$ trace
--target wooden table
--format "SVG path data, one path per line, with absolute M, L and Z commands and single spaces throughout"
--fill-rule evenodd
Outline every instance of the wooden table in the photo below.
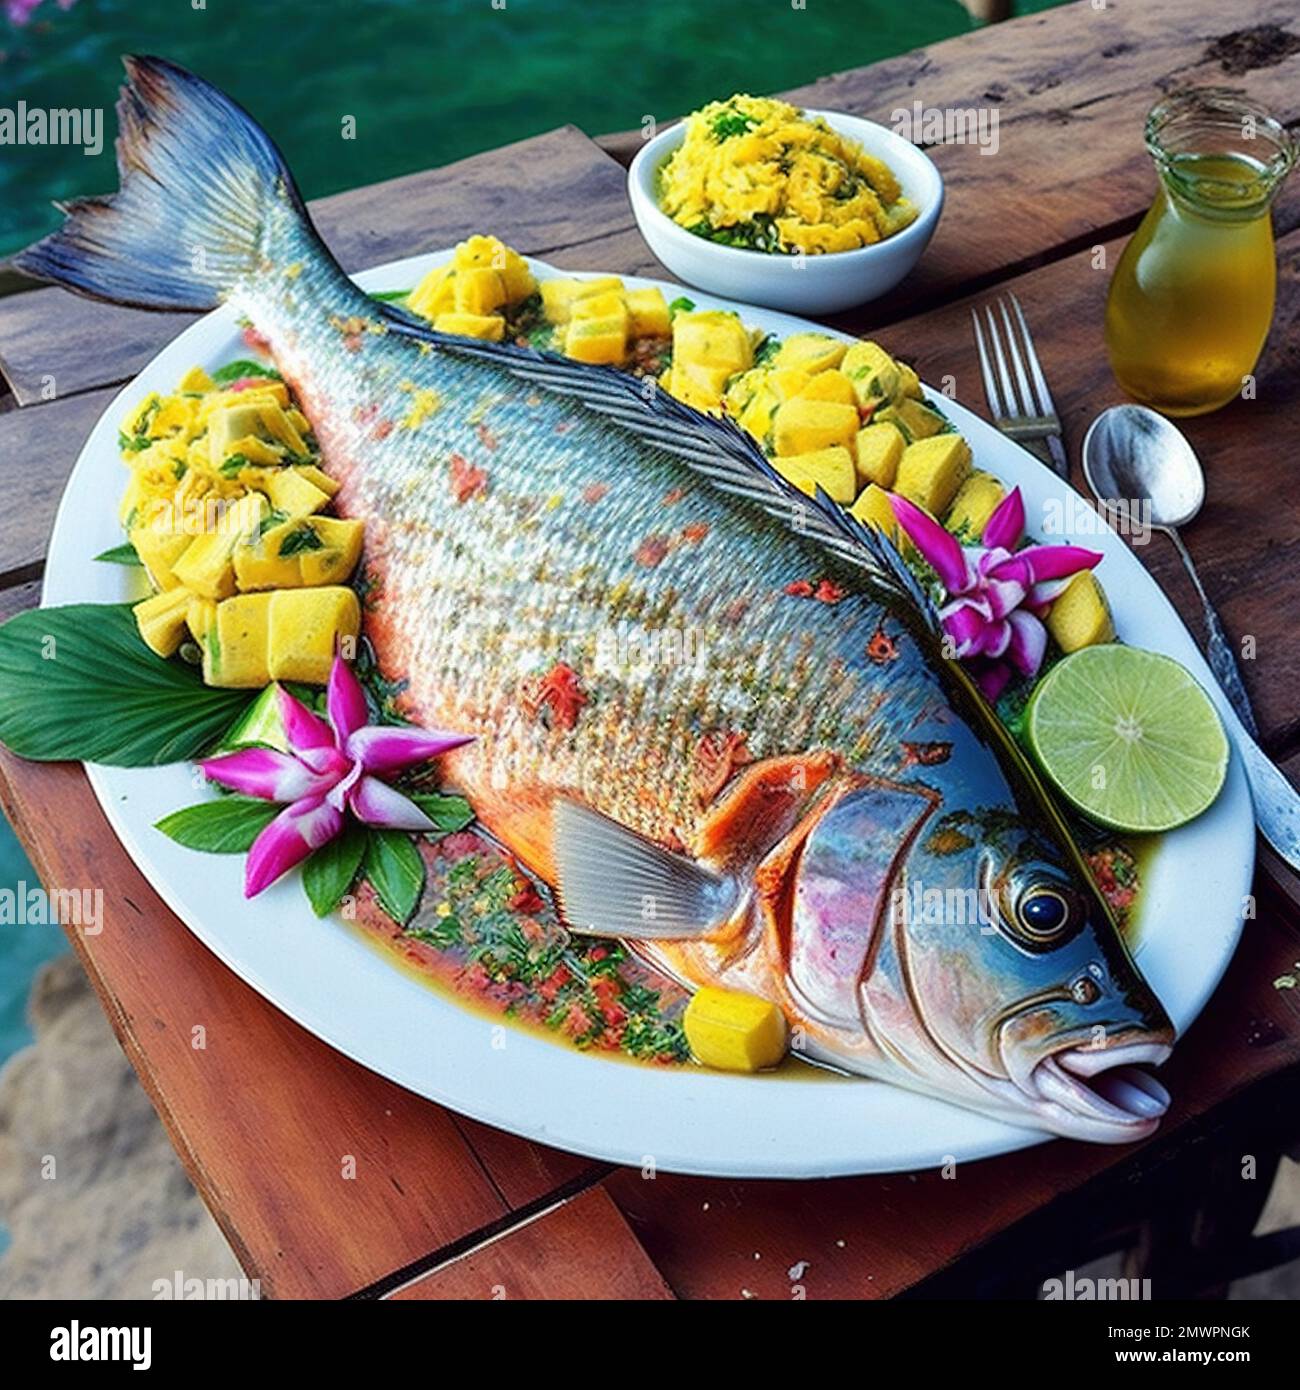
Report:
M 1273 985 L 1300 957 L 1297 881 L 1265 865 L 1257 881 L 1258 909 L 1224 982 L 1167 1069 L 1176 1104 L 1158 1138 L 1135 1152 L 1061 1142 L 959 1171 L 811 1183 L 714 1181 L 616 1170 L 470 1123 L 364 1071 L 302 1031 L 218 963 L 161 904 L 111 833 L 78 766 L 31 766 L 0 757 L 2 801 L 47 884 L 102 884 L 107 929 L 73 943 L 186 1167 L 250 1275 L 273 1297 L 504 1297 L 770 1298 L 893 1295 L 929 1279 L 971 1251 L 1017 1249 L 1026 1281 L 1079 1258 L 1083 1245 L 1058 1243 L 1084 1209 L 1093 1236 L 1160 1214 L 1174 1225 L 1186 1219 L 1166 1178 L 1197 1162 L 1197 1184 L 1214 1189 L 1248 1229 L 1254 1192 L 1208 1160 L 1207 1136 L 1269 1131 L 1272 1087 L 1293 1082 L 1300 1063 L 1300 992 Z M 1182 81 L 1243 84 L 1293 125 L 1300 116 L 1300 32 L 1290 0 L 1245 0 L 1228 11 L 1209 0 L 1086 0 L 812 84 L 794 99 L 886 120 L 897 106 L 997 108 L 1000 153 L 953 145 L 932 150 L 947 179 L 949 206 L 922 267 L 901 291 L 839 322 L 878 335 L 934 384 L 951 377 L 964 402 L 982 404 L 967 303 L 995 287 L 1014 287 L 1033 325 L 1075 460 L 1086 422 L 1117 397 L 1101 348 L 1102 305 L 1115 256 L 1152 198 L 1155 179 L 1140 140 L 1144 113 L 1161 92 Z M 1300 773 L 1300 518 L 1294 461 L 1300 448 L 1300 185 L 1277 206 L 1281 286 L 1276 328 L 1258 375 L 1257 397 L 1187 425 L 1209 473 L 1209 504 L 1186 538 L 1231 633 L 1257 639 L 1245 676 L 1270 753 Z M 323 200 L 314 209 L 326 238 L 350 269 L 440 247 L 481 229 L 565 268 L 663 275 L 633 227 L 622 169 L 637 137 L 593 140 L 569 127 L 449 167 Z M 0 301 L 0 357 L 9 392 L 0 402 L 0 615 L 34 605 L 54 509 L 82 442 L 114 392 L 188 320 L 107 308 L 43 287 Z M 1198 612 L 1170 550 L 1157 540 L 1141 554 L 1183 613 Z M 967 1287 L 996 1288 L 994 1264 L 956 1266 Z M 190 1048 L 194 1024 L 207 1028 L 207 1050 Z M 355 1179 L 339 1178 L 344 1155 L 356 1157 Z

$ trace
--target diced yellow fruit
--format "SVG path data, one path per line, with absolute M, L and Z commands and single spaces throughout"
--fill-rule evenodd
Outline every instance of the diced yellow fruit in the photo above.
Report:
M 846 346 L 844 342 L 824 334 L 813 332 L 802 332 L 791 335 L 783 341 L 774 359 L 774 366 L 779 369 L 792 367 L 812 375 L 828 369 L 839 367 L 845 358 Z
M 703 987 L 695 993 L 685 1012 L 683 1022 L 687 1041 L 696 1060 L 706 1066 L 729 1071 L 752 1072 L 777 1065 L 786 1053 L 787 1031 L 784 1015 L 776 1005 L 757 996 L 714 987 Z
M 873 414 L 873 421 L 878 422 L 890 421 L 898 425 L 909 443 L 917 442 L 934 436 L 947 428 L 948 423 L 943 415 L 920 402 L 910 398 L 901 398 Z
M 165 399 L 150 423 L 148 433 L 150 437 L 155 439 L 179 437 L 187 441 L 199 433 L 198 414 L 199 402 L 193 397 L 178 394 Z
M 341 584 L 348 579 L 360 558 L 364 537 L 365 525 L 359 520 L 319 517 L 311 521 L 312 528 L 324 543 L 321 549 L 302 551 L 299 557 L 303 584 L 307 586 Z
M 301 528 L 301 521 L 291 520 L 269 529 L 263 535 L 248 538 L 234 550 L 232 558 L 237 588 L 244 592 L 299 586 L 303 583 L 299 553 L 280 554 L 281 544 L 292 534 Z
M 260 402 L 254 401 L 226 405 L 214 410 L 208 418 L 209 457 L 212 468 L 219 470 L 228 459 L 241 453 L 253 463 L 277 463 L 281 453 L 268 447 L 270 438 L 263 421 Z
M 971 470 L 971 451 L 961 435 L 949 433 L 922 440 L 907 447 L 898 466 L 894 490 L 935 516 L 944 515 Z
M 268 662 L 271 679 L 301 681 L 314 684 L 326 684 L 339 638 L 355 640 L 360 630 L 360 607 L 355 593 L 349 587 L 328 587 L 278 591 L 268 596 L 270 600 Z
M 574 301 L 571 311 L 571 322 L 587 319 L 622 318 L 629 317 L 625 296 L 621 290 L 611 290 L 600 294 L 585 296 Z
M 233 503 L 222 512 L 215 529 L 195 538 L 172 568 L 177 580 L 196 595 L 216 600 L 226 599 L 235 592 L 235 575 L 231 556 L 236 546 L 247 536 L 254 534 L 267 510 L 267 500 L 259 493 L 250 493 Z
M 669 336 L 671 331 L 671 318 L 668 304 L 661 290 L 656 288 L 627 291 L 625 298 L 629 314 L 629 331 L 632 338 Z
M 814 400 L 831 401 L 856 406 L 856 399 L 853 384 L 844 373 L 836 369 L 829 369 L 815 374 L 798 393 L 801 398 Z
M 1048 631 L 1062 651 L 1070 653 L 1092 645 L 1108 643 L 1115 639 L 1114 622 L 1104 590 L 1092 571 L 1082 571 L 1074 576 L 1049 608 L 1045 621 Z
M 773 466 L 800 490 L 811 496 L 815 494 L 818 485 L 835 501 L 844 505 L 852 503 L 858 491 L 853 459 L 848 449 L 842 446 L 832 446 L 797 455 L 778 456 L 772 460 Z
M 455 304 L 454 283 L 454 266 L 450 263 L 435 268 L 426 274 L 407 297 L 406 304 L 411 311 L 431 321 L 437 318 L 439 314 L 452 310 Z
M 851 509 L 851 515 L 861 522 L 883 532 L 897 544 L 899 539 L 899 527 L 890 499 L 891 493 L 877 484 L 871 483 L 862 491 Z
M 202 367 L 194 366 L 187 371 L 181 379 L 178 389 L 182 392 L 192 392 L 205 394 L 215 389 L 215 384 L 209 374 Z
M 264 433 L 270 440 L 281 444 L 295 456 L 301 457 L 307 454 L 308 450 L 306 443 L 286 412 L 281 406 L 275 403 L 269 403 L 258 406 Z
M 898 362 L 899 384 L 897 395 L 919 400 L 924 396 L 918 374 L 909 364 Z
M 859 404 L 863 406 L 893 399 L 899 389 L 900 379 L 899 365 L 890 354 L 873 341 L 861 341 L 850 346 L 845 354 L 841 368 L 853 383 Z
M 159 656 L 168 657 L 174 654 L 184 638 L 186 613 L 191 598 L 184 589 L 170 589 L 156 594 L 134 605 L 133 611 L 142 640 Z
M 782 403 L 774 418 L 774 445 L 776 454 L 783 456 L 797 455 L 840 444 L 850 451 L 854 445 L 860 422 L 857 408 L 843 403 L 809 400 L 797 397 Z
M 893 488 L 898 466 L 905 448 L 905 441 L 900 431 L 891 423 L 870 423 L 858 432 L 856 442 L 856 460 L 858 483 L 861 488 L 873 483 L 884 489 Z
M 440 332 L 490 341 L 499 342 L 504 339 L 505 321 L 503 317 L 494 315 L 482 316 L 459 312 L 443 312 L 434 320 L 434 328 Z
M 543 312 L 547 322 L 554 325 L 568 324 L 575 300 L 615 290 L 622 290 L 623 284 L 618 277 L 607 276 L 584 280 L 561 278 L 542 280 L 539 286 L 543 304 Z
M 331 496 L 303 474 L 305 470 L 281 468 L 265 471 L 254 485 L 266 493 L 273 508 L 291 518 L 298 518 L 314 514 L 328 504 Z
M 193 638 L 201 647 L 207 643 L 211 628 L 215 622 L 217 605 L 214 601 L 191 596 L 185 615 L 186 624 Z
M 753 346 L 749 335 L 736 314 L 719 310 L 680 313 L 672 321 L 674 363 L 707 366 L 721 376 L 723 384 L 732 375 L 749 370 L 753 363 Z
M 454 281 L 454 305 L 457 312 L 481 316 L 491 315 L 507 303 L 507 292 L 502 276 L 493 268 L 474 268 L 470 269 L 458 269 Z
M 978 471 L 972 473 L 962 484 L 954 499 L 945 521 L 947 528 L 973 544 L 979 540 L 990 517 L 1005 495 L 1005 490 L 1001 482 L 992 474 Z
M 299 465 L 294 467 L 294 471 L 332 498 L 339 491 L 340 483 L 315 465 Z
M 626 344 L 627 318 L 625 308 L 620 315 L 596 319 L 574 317 L 569 322 L 564 339 L 564 354 L 575 360 L 594 364 L 619 365 L 625 360 L 627 348 Z
M 457 270 L 487 267 L 501 276 L 506 292 L 505 303 L 513 304 L 527 297 L 536 289 L 536 282 L 523 258 L 515 251 L 494 236 L 474 235 L 458 245 L 453 259 Z
M 174 574 L 173 566 L 190 545 L 193 537 L 183 532 L 155 525 L 134 528 L 128 535 L 155 588 L 162 590 L 174 589 L 179 583 Z
M 258 688 L 266 685 L 271 678 L 268 665 L 269 636 L 273 600 L 279 595 L 271 593 L 255 593 L 228 598 L 216 605 L 215 619 L 204 647 L 203 673 L 205 682 L 211 685 L 232 688 Z
M 704 363 L 674 360 L 669 372 L 666 384 L 671 394 L 688 405 L 705 412 L 717 410 L 722 401 L 724 391 L 731 373 L 725 366 L 720 368 Z
M 779 402 L 790 400 L 801 395 L 811 379 L 807 371 L 800 367 L 789 366 L 772 368 L 768 374 L 770 388 Z

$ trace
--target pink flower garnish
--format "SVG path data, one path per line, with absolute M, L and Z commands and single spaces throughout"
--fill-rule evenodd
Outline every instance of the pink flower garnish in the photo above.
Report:
M 890 501 L 900 525 L 935 572 L 949 599 L 939 612 L 942 628 L 954 645 L 957 657 L 971 663 L 977 684 L 988 700 L 995 702 L 1015 673 L 1031 678 L 1039 671 L 1046 652 L 1047 633 L 1041 619 L 1070 577 L 1101 562 L 1102 554 L 1071 545 L 1029 545 L 1017 550 L 1025 525 L 1024 504 L 1018 486 L 999 504 L 986 523 L 979 546 L 963 547 L 951 533 L 909 500 L 895 494 Z
M 250 849 L 245 868 L 244 896 L 252 898 L 344 830 L 347 811 L 358 821 L 379 828 L 424 831 L 435 826 L 414 801 L 380 779 L 472 741 L 472 736 L 408 726 L 371 726 L 362 686 L 346 662 L 336 655 L 327 690 L 327 723 L 282 688 L 277 698 L 290 753 L 264 748 L 250 748 L 204 760 L 199 765 L 208 778 L 242 794 L 288 805 L 258 836 Z

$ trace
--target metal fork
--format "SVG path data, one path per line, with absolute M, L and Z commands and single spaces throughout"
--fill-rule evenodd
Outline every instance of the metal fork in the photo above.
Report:
M 986 396 L 997 428 L 1067 480 L 1070 468 L 1062 440 L 1061 425 L 1021 305 L 1013 293 L 991 305 L 984 306 L 992 358 L 977 309 L 971 311 Z M 1013 329 L 1012 310 L 1020 335 Z M 994 310 L 1000 313 L 1001 331 Z

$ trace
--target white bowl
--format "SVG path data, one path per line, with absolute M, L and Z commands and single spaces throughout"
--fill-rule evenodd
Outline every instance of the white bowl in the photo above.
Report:
M 676 223 L 657 206 L 655 177 L 664 160 L 685 140 L 685 123 L 679 123 L 656 135 L 638 152 L 629 169 L 629 194 L 637 224 L 654 254 L 680 280 L 721 296 L 788 311 L 827 313 L 843 310 L 881 296 L 898 284 L 918 261 L 938 223 L 944 199 L 943 181 L 937 167 L 922 150 L 880 124 L 847 114 L 807 110 L 808 117 L 822 116 L 835 131 L 854 140 L 868 153 L 884 160 L 897 176 L 904 194 L 918 209 L 918 217 L 903 230 L 878 243 L 850 251 L 791 256 L 725 246 L 695 235 Z

